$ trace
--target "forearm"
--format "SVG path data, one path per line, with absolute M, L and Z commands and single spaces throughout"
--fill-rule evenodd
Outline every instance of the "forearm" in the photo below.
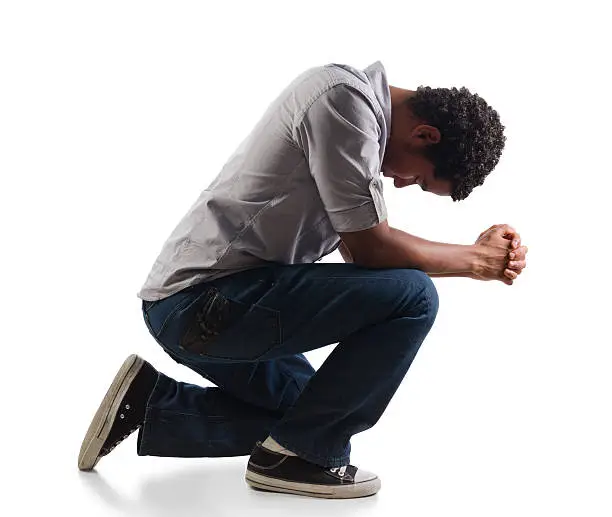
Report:
M 472 274 L 468 273 L 427 273 L 430 277 L 434 278 L 435 277 L 472 277 Z
M 385 245 L 375 253 L 371 267 L 412 268 L 421 270 L 432 276 L 461 276 L 470 277 L 475 271 L 477 252 L 473 245 L 448 244 L 426 240 L 407 233 L 395 228 L 389 228 L 390 236 Z

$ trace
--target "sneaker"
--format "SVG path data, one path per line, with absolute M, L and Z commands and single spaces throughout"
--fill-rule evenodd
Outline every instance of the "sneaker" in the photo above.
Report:
M 264 447 L 261 441 L 257 441 L 249 460 L 245 477 L 246 482 L 252 487 L 268 491 L 288 493 L 323 498 L 354 498 L 372 495 L 379 491 L 381 484 L 380 480 L 375 474 L 359 469 L 355 466 L 351 465 L 329 468 L 323 467 L 298 457 L 272 451 Z
M 138 356 L 133 354 L 126 359 L 116 375 L 101 403 L 87 431 L 81 446 L 78 461 L 78 469 L 83 470 L 89 470 L 93 469 L 101 457 L 106 455 L 133 432 L 140 428 L 143 422 L 146 404 L 158 377 L 158 372 L 153 366 Z

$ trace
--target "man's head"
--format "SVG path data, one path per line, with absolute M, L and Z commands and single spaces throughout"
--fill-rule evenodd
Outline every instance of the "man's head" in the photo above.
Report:
M 504 128 L 497 113 L 479 95 L 470 93 L 468 89 L 419 87 L 415 92 L 390 86 L 392 106 L 391 132 L 382 165 L 383 176 L 394 178 L 394 185 L 399 188 L 418 183 L 425 190 L 440 195 L 450 195 L 454 201 L 465 199 L 475 187 L 483 184 L 485 178 L 498 163 L 506 138 L 503 133 Z

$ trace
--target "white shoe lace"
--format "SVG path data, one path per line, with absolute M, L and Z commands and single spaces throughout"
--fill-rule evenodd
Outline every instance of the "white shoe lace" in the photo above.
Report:
M 340 476 L 344 476 L 348 465 L 344 465 L 346 466 L 338 467 L 334 467 L 329 469 L 330 471 L 335 473 L 337 471 Z

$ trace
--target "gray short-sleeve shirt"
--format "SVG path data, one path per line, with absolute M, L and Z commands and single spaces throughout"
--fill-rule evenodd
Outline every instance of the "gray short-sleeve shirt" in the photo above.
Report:
M 335 250 L 340 244 L 339 232 L 358 231 L 376 226 L 387 218 L 380 169 L 390 131 L 391 117 L 390 93 L 383 64 L 379 60 L 362 70 L 346 65 L 333 63 L 308 69 L 292 81 L 270 105 L 256 126 L 239 146 L 210 185 L 199 196 L 165 242 L 145 282 L 137 296 L 145 301 L 162 299 L 189 286 L 273 262 L 284 264 L 312 263 Z

